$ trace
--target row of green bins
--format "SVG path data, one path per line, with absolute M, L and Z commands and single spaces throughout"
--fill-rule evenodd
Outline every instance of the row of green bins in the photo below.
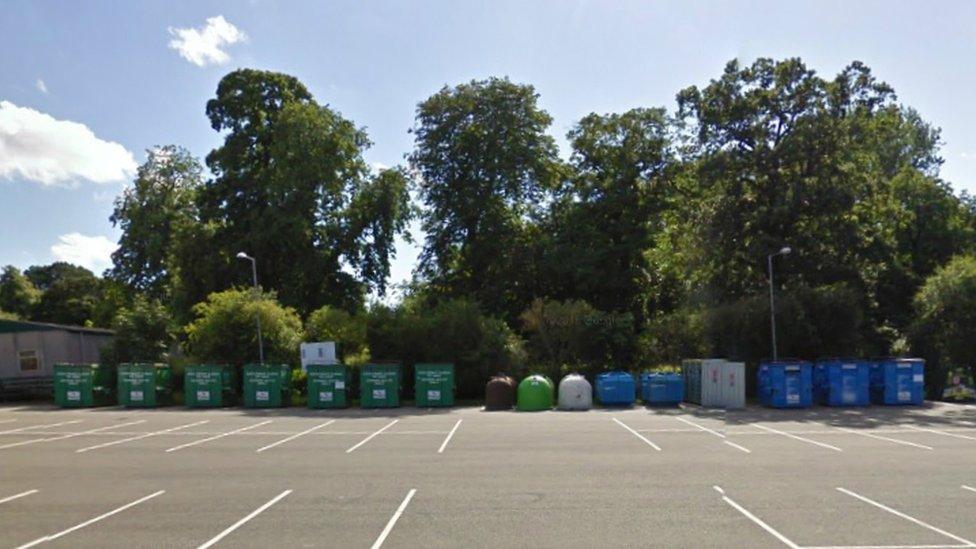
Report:
M 173 382 L 171 367 L 167 364 L 139 363 L 124 363 L 118 366 L 118 403 L 127 407 L 154 407 L 172 404 Z
M 351 381 L 350 369 L 346 366 L 338 364 L 329 365 L 307 365 L 307 393 L 308 397 L 307 404 L 309 408 L 323 409 L 328 408 L 342 408 L 348 406 L 347 392 Z
M 273 408 L 285 406 L 290 404 L 291 390 L 291 367 L 283 364 L 270 365 L 256 364 L 246 364 L 244 368 L 243 391 L 244 407 L 249 408 Z
M 235 368 L 229 365 L 208 364 L 186 365 L 184 379 L 184 399 L 186 407 L 197 408 L 206 408 L 227 406 L 236 404 L 237 398 L 235 387 L 237 386 L 237 373 Z
M 55 404 L 61 407 L 86 407 L 110 405 L 114 403 L 116 394 L 116 371 L 114 367 L 95 364 L 62 364 L 55 364 L 53 369 L 54 377 L 53 384 Z

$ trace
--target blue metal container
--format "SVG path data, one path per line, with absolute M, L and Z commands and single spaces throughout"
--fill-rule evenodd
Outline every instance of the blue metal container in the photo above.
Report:
M 605 405 L 622 406 L 629 406 L 633 404 L 636 399 L 636 386 L 634 378 L 631 374 L 621 371 L 615 371 L 599 374 L 596 379 L 596 391 L 597 397 L 600 403 Z
M 640 391 L 642 400 L 647 404 L 652 405 L 676 405 L 682 402 L 684 394 L 684 380 L 681 374 L 645 373 L 640 375 Z
M 818 404 L 830 406 L 866 406 L 870 404 L 870 374 L 872 362 L 860 360 L 831 359 L 818 361 L 814 366 L 813 377 L 813 389 L 815 400 Z
M 870 395 L 873 403 L 888 405 L 899 405 L 903 404 L 918 405 L 924 403 L 924 359 L 886 359 L 872 364 L 870 377 L 871 383 Z
M 778 361 L 761 363 L 757 373 L 758 393 L 760 403 L 766 406 L 777 408 L 804 408 L 812 405 L 812 364 L 804 361 Z

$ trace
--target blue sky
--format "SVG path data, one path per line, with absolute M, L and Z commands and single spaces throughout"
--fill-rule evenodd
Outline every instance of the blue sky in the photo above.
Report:
M 145 160 L 145 148 L 169 143 L 184 145 L 201 158 L 221 140 L 205 119 L 204 106 L 224 74 L 240 66 L 287 72 L 302 80 L 318 98 L 366 128 L 374 144 L 366 156 L 372 164 L 399 164 L 412 145 L 409 133 L 416 104 L 445 85 L 496 75 L 535 85 L 554 121 L 551 131 L 566 154 L 564 135 L 574 122 L 589 112 L 614 112 L 640 106 L 673 106 L 677 90 L 718 76 L 727 60 L 798 56 L 827 78 L 855 59 L 865 62 L 927 120 L 943 129 L 944 177 L 958 190 L 976 191 L 976 63 L 976 2 L 615 2 L 578 1 L 270 2 L 64 2 L 5 1 L 0 26 L 0 207 L 0 264 L 29 265 L 65 258 L 101 271 L 119 233 L 108 221 L 113 199 L 131 178 L 132 168 Z M 418 248 L 400 243 L 391 281 L 408 279 Z

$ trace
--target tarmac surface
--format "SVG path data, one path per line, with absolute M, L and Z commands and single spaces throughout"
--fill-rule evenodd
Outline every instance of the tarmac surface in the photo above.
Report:
M 425 547 L 802 547 L 915 549 L 976 548 L 976 406 L 929 403 L 922 407 L 784 410 L 754 408 L 726 413 L 687 405 L 679 409 L 597 409 L 585 412 L 485 412 L 478 408 L 315 411 L 302 409 L 130 410 L 115 408 L 61 410 L 46 406 L 0 406 L 0 547 Z

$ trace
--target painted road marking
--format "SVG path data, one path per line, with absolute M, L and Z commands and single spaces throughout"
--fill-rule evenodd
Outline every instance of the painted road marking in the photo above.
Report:
M 732 442 L 727 439 L 726 435 L 678 416 L 674 416 L 675 419 L 697 428 L 700 430 L 716 436 L 722 439 L 724 443 L 746 453 L 751 453 L 751 450 Z
M 842 427 L 834 427 L 837 429 L 846 432 L 862 436 L 890 442 L 894 443 L 918 448 L 928 450 L 933 450 L 933 448 L 928 446 L 904 440 L 881 436 L 876 434 L 863 432 Z
M 909 521 L 917 525 L 964 544 L 965 547 L 976 547 L 976 543 L 936 527 L 899 511 L 842 487 L 836 487 L 837 490 L 894 515 Z
M 932 433 L 950 437 L 969 440 L 976 441 L 976 437 L 969 436 L 955 433 L 947 432 L 947 431 L 928 428 L 923 428 L 910 425 L 906 425 L 905 427 L 916 431 Z
M 976 493 L 976 488 L 966 485 L 962 485 L 961 487 L 962 489 L 970 491 Z
M 651 447 L 658 451 L 662 451 L 660 447 L 646 438 L 635 430 L 633 429 L 616 418 L 612 418 L 614 422 L 615 422 L 629 431 L 641 440 Z
M 358 443 L 347 450 L 346 453 L 350 453 L 354 451 L 368 442 L 372 439 L 377 436 L 390 427 L 391 427 L 399 421 L 397 418 L 385 426 L 378 430 L 374 432 Z
M 183 425 L 171 428 L 139 435 L 95 445 L 76 450 L 76 453 L 82 453 L 97 449 L 103 448 L 147 438 L 158 435 L 169 433 L 183 429 L 207 423 L 210 421 L 208 420 L 203 420 L 197 422 Z
M 321 424 L 278 441 L 265 446 L 256 450 L 256 453 L 260 453 L 267 450 L 288 442 L 315 431 L 328 426 L 335 422 L 335 420 L 331 420 Z
M 378 549 L 380 548 L 407 507 L 415 494 L 417 490 L 415 488 L 410 490 L 394 514 L 388 522 L 383 530 L 371 547 L 371 549 Z
M 0 423 L 10 423 L 18 421 L 15 419 L 3 419 L 5 420 L 0 420 Z
M 437 453 L 443 453 L 448 444 L 461 424 L 463 420 L 459 419 L 451 430 L 447 435 L 445 439 L 439 448 Z
M 144 423 L 147 420 L 138 420 L 117 425 L 112 425 L 86 431 L 67 434 L 48 438 L 34 439 L 12 443 L 0 446 L 0 449 L 12 448 L 31 444 L 63 440 L 80 436 L 99 433 L 103 431 Z
M 241 432 L 271 423 L 274 420 L 266 420 L 255 424 L 202 439 L 170 448 L 165 451 L 168 452 L 174 452 L 186 448 L 205 443 L 211 441 L 220 439 Z
M 55 540 L 68 534 L 105 519 L 165 493 L 165 490 L 161 490 L 96 517 L 55 534 L 39 538 L 26 544 L 20 546 L 16 549 L 25 549 L 47 542 Z
M 801 547 L 753 514 L 733 500 L 727 496 L 722 488 L 718 486 L 712 487 L 720 494 L 725 502 L 754 523 L 792 549 L 801 549 Z
M 58 423 L 39 425 L 28 426 L 16 429 L 9 430 L 5 431 L 0 431 L 0 435 L 18 433 L 28 430 L 33 429 L 44 428 L 57 427 L 70 424 L 74 424 L 82 422 L 84 420 L 72 420 Z
M 840 452 L 843 450 L 835 446 L 810 439 L 783 431 L 764 426 L 757 423 L 750 424 L 753 426 L 771 433 L 785 436 L 789 438 L 804 442 L 818 446 L 835 451 Z
M 17 499 L 31 495 L 38 492 L 40 490 L 34 489 L 0 499 L 0 504 L 6 503 Z
M 253 511 L 229 527 L 213 538 L 198 547 L 198 549 L 206 549 L 214 545 L 228 535 L 272 506 L 285 497 L 292 493 L 291 488 L 283 492 L 274 498 Z

